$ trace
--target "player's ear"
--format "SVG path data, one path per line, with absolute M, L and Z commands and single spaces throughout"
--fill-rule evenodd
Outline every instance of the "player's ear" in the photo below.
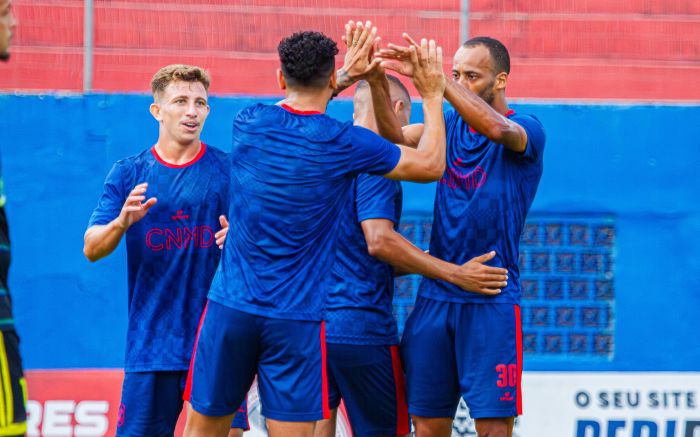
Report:
M 401 100 L 397 100 L 394 104 L 393 110 L 396 115 L 399 116 L 404 109 L 404 102 Z
M 281 90 L 286 90 L 287 87 L 283 72 L 279 67 L 276 72 L 278 84 Z
M 335 91 L 337 87 L 337 77 L 336 72 L 334 69 L 331 74 L 330 79 L 329 85 L 331 89 Z
M 160 106 L 157 102 L 153 102 L 150 106 L 150 108 L 149 109 L 152 115 L 158 122 L 162 122 L 161 110 Z
M 494 87 L 495 90 L 504 90 L 506 87 L 508 75 L 508 73 L 504 72 L 500 72 L 496 77 L 496 79 Z

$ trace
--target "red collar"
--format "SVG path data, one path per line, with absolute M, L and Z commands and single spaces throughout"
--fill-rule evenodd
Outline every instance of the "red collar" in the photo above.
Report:
M 298 110 L 284 103 L 283 103 L 279 105 L 284 109 L 292 113 L 299 115 L 318 115 L 323 113 L 319 111 L 304 111 Z
M 194 158 L 188 162 L 181 164 L 174 164 L 166 162 L 158 153 L 156 149 L 155 144 L 151 149 L 152 153 L 158 162 L 168 167 L 173 168 L 182 168 L 187 167 L 194 164 L 201 159 L 204 154 L 206 150 L 206 143 L 201 143 L 200 150 Z

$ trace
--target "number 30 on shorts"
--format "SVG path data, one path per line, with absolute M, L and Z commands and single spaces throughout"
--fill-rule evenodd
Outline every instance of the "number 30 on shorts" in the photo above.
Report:
M 497 386 L 501 388 L 509 386 L 514 388 L 517 384 L 517 379 L 518 373 L 516 364 L 498 364 L 496 367 L 496 371 L 498 375 Z

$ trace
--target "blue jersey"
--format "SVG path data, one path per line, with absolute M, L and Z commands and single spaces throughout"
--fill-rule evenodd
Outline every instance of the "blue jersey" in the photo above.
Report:
M 125 371 L 188 370 L 198 324 L 206 301 L 206 295 L 220 257 L 220 250 L 216 244 L 214 235 L 220 227 L 218 216 L 229 211 L 229 155 L 215 148 L 203 145 L 200 154 L 189 164 L 178 166 L 170 165 L 161 160 L 153 149 L 116 162 L 107 176 L 102 196 L 90 219 L 89 226 L 107 224 L 118 216 L 128 194 L 139 183 L 148 182 L 147 198 L 156 197 L 158 201 L 141 220 L 133 224 L 126 232 L 128 267 L 128 324 Z
M 337 121 L 323 114 L 294 112 L 280 106 L 257 104 L 243 110 L 235 118 L 233 129 L 230 226 L 220 265 L 213 282 L 209 298 L 221 304 L 246 312 L 273 318 L 321 321 L 332 264 L 334 260 L 340 212 L 349 200 L 349 192 L 355 175 L 363 172 L 381 174 L 389 173 L 399 161 L 400 149 L 366 129 Z
M 326 308 L 326 341 L 332 343 L 367 345 L 398 345 L 398 337 L 396 323 L 392 312 L 393 286 L 393 267 L 369 254 L 361 222 L 372 219 L 388 219 L 398 228 L 402 204 L 401 183 L 378 176 L 361 174 L 354 180 L 351 192 L 351 201 L 347 213 L 343 215 L 339 233 L 339 240 L 335 263 L 332 269 L 332 278 Z
M 521 292 L 518 263 L 520 237 L 526 217 L 535 195 L 543 169 L 542 161 L 545 139 L 543 127 L 536 117 L 528 115 L 516 115 L 511 111 L 507 116 L 526 130 L 528 141 L 525 152 L 519 153 L 510 150 L 470 128 L 458 113 L 453 110 L 446 113 L 447 160 L 445 173 L 438 184 L 434 208 L 434 219 L 429 250 L 432 256 L 460 265 L 477 256 L 495 249 L 497 255 L 488 265 L 506 268 L 509 276 L 508 284 L 498 296 L 493 297 L 464 291 L 455 285 L 439 280 L 423 278 L 418 295 L 432 299 L 453 302 L 490 302 L 519 303 Z

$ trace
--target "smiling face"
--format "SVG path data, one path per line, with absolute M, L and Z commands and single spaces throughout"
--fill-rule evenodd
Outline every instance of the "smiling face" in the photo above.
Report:
M 167 85 L 163 91 L 158 92 L 155 96 L 155 101 L 151 106 L 151 112 L 161 125 L 160 132 L 161 140 L 172 141 L 184 146 L 199 142 L 202 129 L 210 110 L 207 100 L 208 95 L 204 85 L 198 81 L 191 82 L 179 80 L 174 80 Z
M 461 85 L 469 89 L 480 97 L 489 104 L 493 105 L 495 97 L 499 92 L 504 91 L 507 80 L 507 72 L 502 72 L 496 73 L 495 64 L 488 48 L 483 45 L 475 45 L 458 49 L 454 57 L 453 72 L 453 79 Z
M 12 37 L 16 27 L 17 22 L 12 9 L 12 0 L 0 0 L 0 60 L 6 61 L 9 57 L 9 48 Z

